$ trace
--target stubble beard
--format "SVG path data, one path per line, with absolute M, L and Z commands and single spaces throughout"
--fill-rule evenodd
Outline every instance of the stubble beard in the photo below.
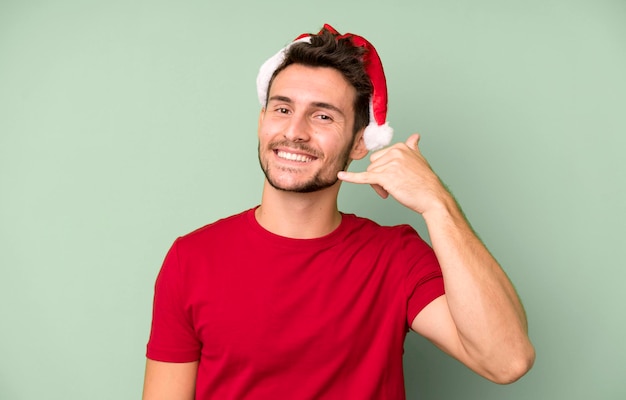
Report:
M 283 186 L 276 181 L 272 176 L 268 160 L 264 165 L 261 156 L 261 148 L 259 142 L 258 151 L 258 155 L 259 163 L 268 183 L 275 189 L 288 192 L 301 193 L 310 193 L 322 190 L 333 186 L 338 180 L 337 173 L 347 169 L 350 159 L 349 158 L 354 141 L 354 138 L 342 152 L 334 164 L 326 166 L 316 172 L 313 177 L 294 186 Z M 288 147 L 295 150 L 302 150 L 311 152 L 308 146 L 293 142 L 289 142 Z M 274 148 L 276 144 L 269 144 L 268 149 Z M 280 142 L 281 145 L 286 144 L 285 142 Z

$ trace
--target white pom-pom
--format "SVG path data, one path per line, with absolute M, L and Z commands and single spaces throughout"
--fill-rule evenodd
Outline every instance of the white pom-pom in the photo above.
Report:
M 382 125 L 378 125 L 372 122 L 366 127 L 363 135 L 366 147 L 368 150 L 373 151 L 380 149 L 388 145 L 391 141 L 393 134 L 393 129 L 390 127 L 388 122 Z

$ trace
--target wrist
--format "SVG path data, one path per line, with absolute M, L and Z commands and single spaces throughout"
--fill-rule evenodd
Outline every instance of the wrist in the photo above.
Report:
M 452 195 L 448 191 L 446 194 L 439 197 L 437 201 L 432 203 L 430 207 L 422 213 L 421 213 L 426 223 L 438 223 L 447 220 L 447 221 L 466 220 L 458 204 Z

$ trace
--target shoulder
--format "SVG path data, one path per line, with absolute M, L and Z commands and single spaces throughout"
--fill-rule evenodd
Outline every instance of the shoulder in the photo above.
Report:
M 374 253 L 385 255 L 386 254 L 401 262 L 412 263 L 420 259 L 432 252 L 432 249 L 428 243 L 422 239 L 414 227 L 408 224 L 392 225 L 382 225 L 367 218 L 360 217 L 352 214 L 345 214 L 344 218 L 349 226 L 349 228 L 344 239 L 346 243 L 359 243 L 360 248 L 371 254 Z
M 247 223 L 248 215 L 255 209 L 250 209 L 233 215 L 219 219 L 194 230 L 180 237 L 179 240 L 196 240 L 208 236 L 219 234 L 236 229 Z
M 249 215 L 255 209 L 249 209 L 237 214 L 226 217 L 207 224 L 188 233 L 178 237 L 175 242 L 176 247 L 187 250 L 200 247 L 204 248 L 209 244 L 214 245 L 228 238 L 237 237 L 237 234 L 247 229 L 245 227 L 248 223 Z
M 420 239 L 420 237 L 416 230 L 409 224 L 391 225 L 382 225 L 370 219 L 352 214 L 344 214 L 344 220 L 350 228 L 349 231 L 356 235 L 363 236 L 369 236 L 385 242 L 392 242 L 402 237 Z
M 187 271 L 196 270 L 196 266 L 201 266 L 214 261 L 216 257 L 224 256 L 240 252 L 240 241 L 241 233 L 246 231 L 245 225 L 248 224 L 246 215 L 254 210 L 247 210 L 240 213 L 214 221 L 195 230 L 179 237 L 172 244 L 165 258 L 164 265 L 171 269 L 183 271 Z

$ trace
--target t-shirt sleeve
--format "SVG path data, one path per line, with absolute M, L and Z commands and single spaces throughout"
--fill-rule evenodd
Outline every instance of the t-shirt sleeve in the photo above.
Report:
M 194 329 L 191 310 L 185 295 L 188 291 L 185 288 L 186 277 L 179 261 L 178 241 L 176 241 L 170 249 L 166 256 L 155 283 L 152 323 L 150 337 L 148 342 L 146 355 L 149 359 L 166 362 L 189 362 L 199 360 L 201 346 Z
M 413 228 L 407 226 L 407 230 L 403 234 L 402 242 L 408 255 L 408 266 L 405 284 L 405 288 L 407 295 L 407 323 L 409 327 L 419 312 L 431 302 L 445 293 L 443 278 L 439 263 L 433 250 L 417 233 Z

